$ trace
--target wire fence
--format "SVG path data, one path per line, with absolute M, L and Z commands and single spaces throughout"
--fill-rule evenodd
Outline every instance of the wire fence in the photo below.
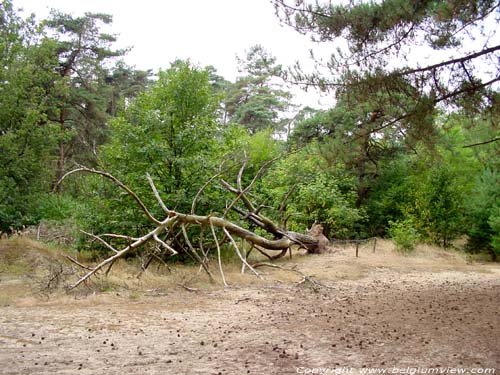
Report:
M 372 238 L 363 239 L 341 240 L 334 240 L 330 241 L 330 246 L 339 245 L 355 244 L 355 251 L 356 257 L 359 257 L 359 248 L 360 244 L 366 244 L 372 242 L 373 242 L 372 248 L 372 252 L 375 253 L 376 251 L 377 242 L 377 238 L 375 237 L 370 237 Z

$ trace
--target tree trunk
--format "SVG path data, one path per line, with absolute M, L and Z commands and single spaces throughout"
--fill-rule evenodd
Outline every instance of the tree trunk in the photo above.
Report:
M 261 277 L 246 261 L 232 236 L 239 237 L 258 249 L 263 249 L 273 251 L 280 251 L 282 256 L 293 246 L 298 246 L 305 249 L 310 253 L 320 253 L 324 251 L 328 242 L 321 232 L 319 237 L 318 233 L 304 234 L 285 230 L 279 227 L 269 219 L 259 213 L 260 209 L 255 207 L 245 195 L 249 188 L 242 190 L 240 181 L 238 181 L 238 190 L 222 180 L 223 186 L 238 196 L 228 208 L 233 208 L 235 204 L 241 200 L 249 211 L 245 213 L 241 208 L 234 208 L 247 220 L 261 228 L 273 236 L 271 239 L 261 236 L 230 221 L 224 217 L 180 213 L 168 209 L 162 200 L 151 178 L 148 175 L 148 180 L 160 206 L 166 214 L 166 218 L 162 220 L 156 219 L 146 207 L 140 198 L 132 190 L 109 173 L 84 167 L 80 167 L 67 173 L 59 180 L 58 185 L 68 176 L 77 172 L 86 172 L 100 175 L 109 179 L 132 196 L 154 226 L 150 232 L 140 238 L 136 238 L 124 235 L 110 234 L 99 236 L 89 233 L 85 233 L 101 243 L 115 253 L 90 270 L 71 287 L 73 288 L 79 285 L 106 266 L 110 269 L 115 260 L 137 249 L 150 241 L 155 241 L 159 247 L 175 255 L 180 249 L 174 249 L 173 244 L 179 243 L 178 238 L 184 238 L 185 251 L 193 256 L 201 264 L 212 279 L 206 260 L 209 253 L 205 249 L 201 235 L 196 241 L 188 237 L 186 227 L 193 226 L 210 227 L 217 250 L 222 278 L 225 283 L 220 260 L 220 247 L 221 241 L 218 239 L 214 228 L 220 228 L 225 236 L 233 246 L 244 265 L 258 276 Z M 104 236 L 116 239 L 126 240 L 128 244 L 120 250 L 113 247 L 111 243 L 103 239 Z M 199 247 L 195 249 L 195 243 L 199 243 Z

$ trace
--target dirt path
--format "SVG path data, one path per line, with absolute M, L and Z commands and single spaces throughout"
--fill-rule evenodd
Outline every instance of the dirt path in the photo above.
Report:
M 190 292 L 182 290 L 171 291 L 155 297 L 142 296 L 136 300 L 124 297 L 88 297 L 84 299 L 3 307 L 0 311 L 0 374 L 282 374 L 319 373 L 320 368 L 329 368 L 330 373 L 343 367 L 359 369 L 365 367 L 500 368 L 500 273 L 497 267 L 483 272 L 443 271 L 439 272 L 407 271 L 377 267 L 358 280 L 326 280 L 330 287 L 316 290 L 305 284 L 299 286 L 292 282 L 229 288 L 225 290 Z M 328 265 L 328 256 L 314 258 L 313 263 Z M 301 269 L 307 269 L 308 263 L 300 263 Z

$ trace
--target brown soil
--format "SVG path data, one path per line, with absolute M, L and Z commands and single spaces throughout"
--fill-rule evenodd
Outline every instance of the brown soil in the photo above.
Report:
M 234 274 L 230 288 L 196 286 L 195 292 L 180 288 L 123 290 L 86 296 L 61 296 L 45 301 L 28 298 L 16 299 L 0 309 L 0 374 L 275 374 L 320 373 L 322 367 L 332 374 L 335 369 L 349 368 L 354 374 L 364 367 L 395 368 L 500 368 L 500 266 L 471 265 L 458 256 L 444 252 L 436 252 L 423 248 L 419 254 L 409 257 L 399 256 L 389 249 L 378 250 L 375 255 L 365 248 L 357 260 L 350 249 L 334 254 L 295 257 L 280 263 L 284 267 L 296 266 L 304 274 L 313 275 L 322 286 L 300 281 L 301 276 L 283 270 L 260 269 L 267 282 L 247 282 Z M 12 282 L 0 281 L 0 292 Z

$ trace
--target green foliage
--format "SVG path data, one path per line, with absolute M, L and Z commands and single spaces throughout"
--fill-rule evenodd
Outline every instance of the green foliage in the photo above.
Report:
M 293 11 L 284 0 L 275 0 L 278 10 L 288 9 L 284 19 L 304 32 L 310 31 L 324 41 L 345 36 L 348 48 L 337 50 L 327 65 L 333 76 L 288 71 L 289 76 L 326 90 L 335 89 L 336 106 L 327 110 L 304 109 L 291 120 L 287 118 L 291 97 L 281 78 L 286 75 L 274 57 L 261 46 L 250 47 L 246 57 L 239 60 L 241 75 L 234 84 L 217 75 L 215 67 L 199 68 L 186 61 L 177 61 L 160 73 L 156 82 L 149 81 L 150 71 L 138 71 L 114 59 L 126 51 L 111 48 L 116 37 L 101 31 L 113 21 L 109 15 L 89 13 L 77 18 L 54 10 L 49 19 L 37 25 L 32 18 L 24 20 L 17 15 L 10 0 L 0 2 L 0 232 L 43 221 L 77 221 L 78 225 L 93 233 L 114 232 L 138 236 L 151 227 L 132 199 L 100 176 L 73 176 L 65 185 L 65 195 L 48 194 L 73 160 L 108 170 L 138 193 L 157 218 L 163 215 L 145 177 L 149 172 L 168 208 L 189 213 L 193 199 L 201 187 L 215 174 L 233 184 L 240 170 L 242 186 L 252 185 L 252 200 L 268 206 L 265 213 L 285 227 L 303 232 L 315 222 L 321 222 L 330 238 L 355 238 L 389 234 L 402 251 L 409 251 L 420 239 L 448 246 L 454 238 L 467 234 L 471 251 L 487 250 L 494 256 L 500 253 L 499 100 L 498 89 L 486 82 L 487 69 L 478 72 L 476 61 L 486 62 L 498 48 L 486 46 L 473 57 L 464 56 L 461 64 L 446 62 L 432 66 L 406 64 L 400 57 L 417 43 L 448 51 L 465 44 L 470 26 L 486 26 L 499 11 L 495 1 L 442 1 L 412 2 L 397 0 L 329 5 L 300 3 L 304 11 Z M 233 197 L 214 182 L 205 187 L 194 210 L 199 214 L 220 213 Z M 244 225 L 238 215 L 231 211 L 227 217 Z M 283 133 L 286 124 L 288 140 L 282 141 Z M 393 66 L 396 57 L 403 65 Z M 85 199 L 76 203 L 75 194 Z M 89 245 L 80 238 L 80 247 Z
M 407 140 L 413 138 L 423 141 L 435 135 L 435 117 L 438 109 L 475 115 L 479 114 L 498 124 L 498 110 L 493 109 L 498 94 L 496 62 L 496 54 L 500 48 L 490 38 L 498 27 L 500 8 L 497 1 L 473 0 L 414 1 L 398 0 L 333 2 L 305 0 L 294 2 L 287 0 L 272 0 L 280 18 L 301 33 L 310 35 L 317 42 L 322 58 L 316 58 L 311 54 L 317 65 L 327 67 L 309 72 L 298 67 L 290 72 L 294 80 L 335 93 L 338 99 L 348 100 L 351 106 L 364 107 L 372 112 L 381 111 L 384 117 L 376 128 L 385 130 L 398 129 Z M 324 65 L 323 45 L 331 42 L 339 47 L 332 50 L 328 63 Z M 429 64 L 423 57 L 433 53 L 442 58 Z M 471 51 L 470 46 L 477 46 L 477 50 Z
M 413 158 L 406 155 L 388 161 L 382 165 L 379 171 L 379 175 L 372 185 L 369 199 L 365 202 L 365 208 L 369 216 L 368 223 L 368 230 L 371 235 L 382 236 L 386 236 L 390 221 L 397 222 L 405 219 L 405 208 L 411 204 L 410 183 L 410 178 L 412 170 Z
M 470 151 L 461 147 L 463 143 L 463 131 L 456 127 L 450 127 L 435 139 L 440 141 L 429 150 L 427 145 L 421 145 L 413 155 L 402 153 L 395 158 L 384 163 L 372 188 L 367 205 L 372 233 L 377 234 L 384 234 L 389 222 L 404 222 L 408 220 L 412 220 L 412 227 L 418 231 L 421 239 L 437 243 L 449 247 L 451 241 L 464 233 L 466 218 L 466 198 L 470 194 L 474 184 L 470 177 L 477 173 L 478 165 L 472 156 Z
M 41 194 L 48 189 L 51 175 L 46 169 L 60 135 L 49 121 L 46 114 L 51 104 L 50 98 L 57 90 L 57 76 L 48 69 L 54 61 L 52 57 L 53 45 L 49 43 L 31 44 L 36 37 L 32 19 L 22 20 L 15 14 L 9 1 L 4 1 L 0 6 L 0 67 L 0 151 L 0 231 L 7 231 L 35 222 L 37 217 L 36 206 Z
M 104 81 L 106 85 L 103 89 L 102 95 L 107 96 L 107 102 L 106 113 L 111 116 L 117 116 L 121 110 L 125 109 L 126 104 L 134 99 L 149 86 L 150 82 L 149 78 L 151 74 L 151 71 L 146 71 L 136 70 L 120 61 L 110 70 L 105 72 Z
M 113 121 L 114 138 L 110 144 L 102 148 L 101 161 L 106 168 L 113 171 L 119 171 L 119 175 L 126 175 L 128 181 L 140 184 L 139 181 L 144 181 L 145 172 L 149 172 L 162 187 L 163 191 L 170 195 L 168 200 L 175 206 L 193 186 L 192 181 L 206 175 L 206 170 L 211 168 L 209 154 L 215 150 L 217 103 L 216 99 L 211 93 L 207 72 L 191 66 L 188 62 L 179 62 L 173 64 L 169 70 L 159 73 L 159 78 L 155 85 L 128 107 L 124 113 Z
M 283 150 L 283 146 L 281 142 L 273 138 L 273 131 L 270 129 L 259 131 L 254 134 L 249 134 L 247 130 L 242 126 L 236 124 L 232 124 L 225 128 L 221 135 L 222 137 L 219 151 L 224 155 L 231 156 L 237 160 L 247 159 L 247 168 L 254 172 L 266 162 L 279 156 Z
M 397 31 L 408 26 L 419 25 L 427 30 L 426 41 L 435 48 L 443 48 L 456 46 L 459 42 L 455 34 L 462 28 L 473 22 L 486 17 L 496 5 L 496 1 L 423 1 L 410 3 L 403 0 L 386 0 L 379 2 L 352 2 L 346 5 L 323 5 L 319 3 L 307 7 L 307 12 L 297 14 L 296 20 L 297 28 L 310 29 L 318 33 L 322 40 L 329 40 L 341 36 L 345 37 L 353 47 L 360 48 L 395 38 L 399 34 L 393 35 Z M 410 33 L 403 38 L 412 40 L 420 36 L 415 33 Z
M 444 165 L 440 165 L 436 167 L 430 168 L 427 172 L 414 176 L 420 180 L 413 180 L 413 199 L 412 206 L 408 207 L 408 214 L 415 216 L 415 223 L 419 230 L 423 234 L 432 241 L 447 247 L 452 239 L 456 238 L 462 229 L 463 211 L 463 197 L 458 180 L 454 174 Z
M 106 124 L 108 113 L 117 112 L 117 102 L 124 98 L 130 98 L 138 91 L 130 86 L 144 81 L 145 76 L 126 68 L 123 64 L 115 70 L 103 66 L 107 59 L 121 55 L 123 51 L 114 51 L 108 48 L 114 38 L 100 32 L 100 25 L 111 23 L 111 17 L 100 14 L 90 14 L 77 18 L 54 11 L 50 19 L 37 26 L 33 18 L 23 20 L 17 16 L 10 1 L 5 1 L 0 4 L 0 112 L 0 229 L 4 231 L 35 223 L 46 216 L 63 216 L 67 213 L 55 214 L 55 209 L 48 213 L 40 202 L 47 200 L 47 193 L 64 172 L 67 160 L 94 163 L 98 145 L 104 142 L 107 136 Z M 127 81 L 122 78 L 128 74 L 134 76 Z
M 46 194 L 44 195 L 40 195 L 36 209 L 37 214 L 39 218 L 48 221 L 61 222 L 68 218 L 73 217 L 75 212 L 79 209 L 79 205 L 75 199 L 69 195 L 51 194 Z
M 263 189 L 279 212 L 281 222 L 296 231 L 304 231 L 316 221 L 324 225 L 326 235 L 332 238 L 351 238 L 360 236 L 359 227 L 365 216 L 364 211 L 355 207 L 355 196 L 352 179 L 343 175 L 341 171 L 328 170 L 327 165 L 318 156 L 314 144 L 279 161 L 266 177 L 263 182 Z
M 240 60 L 240 71 L 247 73 L 233 84 L 229 85 L 224 103 L 226 120 L 231 123 L 243 125 L 252 135 L 261 130 L 271 129 L 276 132 L 282 130 L 285 120 L 282 115 L 290 106 L 291 93 L 283 89 L 276 82 L 281 72 L 281 66 L 276 64 L 276 59 L 269 54 L 262 46 L 256 45 L 249 50 L 245 60 Z
M 475 182 L 474 188 L 467 202 L 468 222 L 466 234 L 467 233 L 469 237 L 468 246 L 473 251 L 487 250 L 493 253 L 498 253 L 498 249 L 500 232 L 499 224 L 500 210 L 500 173 L 495 169 L 486 168 L 478 176 Z
M 97 147 L 107 141 L 108 131 L 106 124 L 109 118 L 108 112 L 116 112 L 117 86 L 109 76 L 108 71 L 105 66 L 111 63 L 111 59 L 122 56 L 126 51 L 111 49 L 112 44 L 117 40 L 114 36 L 102 32 L 102 28 L 112 23 L 112 17 L 106 14 L 85 12 L 84 16 L 76 17 L 52 9 L 49 19 L 45 20 L 42 25 L 49 34 L 44 37 L 55 45 L 54 56 L 57 60 L 51 69 L 58 73 L 62 88 L 61 92 L 55 97 L 56 101 L 51 108 L 50 117 L 57 122 L 64 137 L 59 141 L 56 171 L 56 178 L 59 179 L 67 170 L 66 164 L 70 161 L 91 165 L 95 163 L 96 159 Z M 117 68 L 117 74 L 123 69 L 123 65 Z
M 488 220 L 488 223 L 491 228 L 492 232 L 491 241 L 492 252 L 495 259 L 500 255 L 500 205 L 496 205 L 491 211 L 491 214 Z
M 352 128 L 357 120 L 355 111 L 348 109 L 341 104 L 329 110 L 317 111 L 312 111 L 308 109 L 301 121 L 297 121 L 297 123 L 293 130 L 291 138 L 292 141 L 299 144 L 304 144 L 315 140 L 324 141 L 330 138 L 334 138 L 346 136 L 348 131 L 352 131 Z
M 137 192 L 159 217 L 165 214 L 160 211 L 146 179 L 147 172 L 151 175 L 164 201 L 170 208 L 185 212 L 190 212 L 192 200 L 198 190 L 209 178 L 217 165 L 213 154 L 217 154 L 216 144 L 218 99 L 212 93 L 208 72 L 191 65 L 189 62 L 177 61 L 168 70 L 160 72 L 157 82 L 128 106 L 123 113 L 111 122 L 113 137 L 111 142 L 101 148 L 99 164 Z M 99 212 L 97 216 L 84 218 L 91 227 L 118 232 L 141 233 L 147 224 L 146 220 L 130 197 L 118 194 L 109 183 L 91 177 L 87 182 L 87 210 Z M 203 201 L 200 208 L 206 212 L 211 207 L 203 207 Z M 108 203 L 103 208 L 103 199 Z
M 317 173 L 308 183 L 302 184 L 298 187 L 297 192 L 293 198 L 293 207 L 296 212 L 301 212 L 301 219 L 297 221 L 310 224 L 312 220 L 322 223 L 326 229 L 326 233 L 331 237 L 344 239 L 356 237 L 360 235 L 357 231 L 357 226 L 362 220 L 364 215 L 363 211 L 355 208 L 355 194 L 343 194 L 340 190 L 339 183 L 333 175 Z
M 409 252 L 413 251 L 419 240 L 419 236 L 418 232 L 415 228 L 412 218 L 404 220 L 395 222 L 389 220 L 389 226 L 388 233 L 390 237 L 394 242 L 398 250 L 404 252 Z

